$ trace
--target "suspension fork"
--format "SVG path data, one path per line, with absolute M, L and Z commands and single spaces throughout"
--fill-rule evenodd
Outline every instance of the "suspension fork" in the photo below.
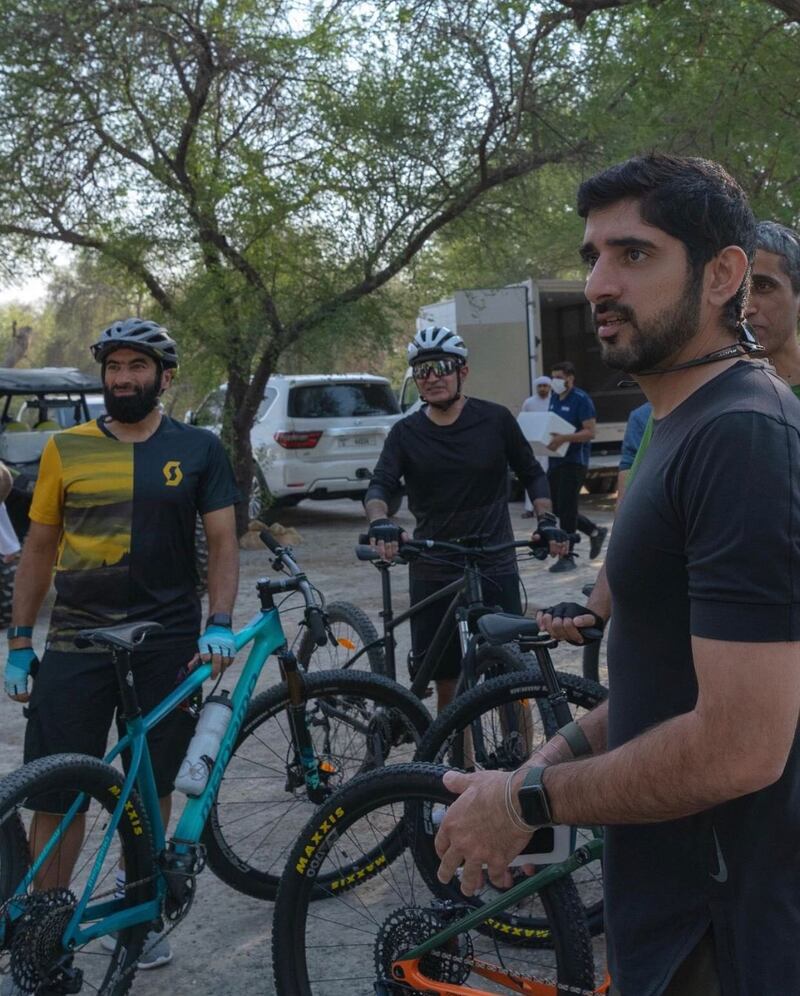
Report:
M 388 564 L 379 563 L 378 566 L 381 578 L 383 608 L 379 614 L 383 624 L 384 668 L 384 674 L 392 680 L 396 680 L 396 641 L 393 630 L 394 615 L 393 611 L 390 569 Z
M 288 717 L 294 754 L 294 762 L 302 771 L 308 797 L 316 806 L 328 797 L 320 776 L 319 767 L 311 736 L 306 720 L 306 693 L 304 676 L 298 667 L 296 657 L 285 645 L 276 652 L 282 677 L 286 681 L 289 700 Z

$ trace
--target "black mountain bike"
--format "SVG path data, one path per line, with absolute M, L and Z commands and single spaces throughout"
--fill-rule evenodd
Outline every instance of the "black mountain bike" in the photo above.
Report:
M 412 694 L 424 697 L 437 667 L 445 652 L 454 628 L 458 631 L 463 664 L 456 692 L 457 696 L 480 681 L 500 674 L 522 671 L 536 662 L 512 642 L 497 644 L 478 639 L 478 622 L 484 615 L 498 612 L 498 607 L 488 603 L 482 588 L 482 563 L 487 555 L 499 554 L 512 549 L 524 550 L 537 559 L 546 557 L 546 545 L 528 540 L 517 540 L 489 546 L 483 545 L 482 537 L 465 537 L 459 543 L 429 540 L 407 540 L 392 563 L 381 560 L 373 546 L 367 545 L 367 535 L 362 535 L 355 553 L 360 560 L 372 562 L 380 573 L 383 608 L 381 613 L 383 635 L 354 654 L 343 666 L 350 666 L 366 655 L 372 661 L 375 649 L 379 648 L 381 657 L 381 673 L 393 680 L 397 678 L 395 631 L 431 604 L 442 601 L 447 606 L 441 621 L 422 659 L 409 659 Z M 432 556 L 444 552 L 455 553 L 464 558 L 464 568 L 461 576 L 398 615 L 394 615 L 390 571 L 396 564 L 406 564 L 421 556 Z M 571 542 L 580 541 L 576 533 Z

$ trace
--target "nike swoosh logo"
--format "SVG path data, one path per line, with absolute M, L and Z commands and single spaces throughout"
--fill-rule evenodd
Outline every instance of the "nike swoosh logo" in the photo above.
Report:
M 718 869 L 716 873 L 712 872 L 710 874 L 714 880 L 721 884 L 725 883 L 728 878 L 728 869 L 721 848 L 715 827 L 713 833 L 716 851 Z

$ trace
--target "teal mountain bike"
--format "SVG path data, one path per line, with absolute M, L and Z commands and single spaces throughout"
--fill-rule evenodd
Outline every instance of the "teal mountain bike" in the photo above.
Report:
M 351 777 L 410 757 L 431 719 L 423 705 L 397 684 L 373 674 L 350 671 L 303 672 L 287 645 L 274 597 L 299 590 L 306 600 L 306 627 L 319 644 L 328 638 L 324 613 L 316 602 L 308 578 L 266 531 L 261 537 L 274 553 L 273 566 L 289 576 L 257 581 L 260 610 L 236 636 L 237 649 L 253 644 L 230 698 L 233 713 L 202 793 L 188 799 L 169 840 L 161 818 L 146 733 L 195 694 L 211 672 L 210 664 L 200 665 L 146 717 L 139 709 L 131 662 L 136 646 L 159 625 L 145 622 L 83 632 L 83 640 L 109 650 L 118 680 L 127 733 L 102 760 L 66 753 L 34 761 L 0 781 L 0 972 L 9 974 L 18 992 L 54 996 L 85 992 L 121 996 L 129 991 L 147 935 L 152 929 L 172 929 L 190 912 L 197 876 L 207 862 L 226 883 L 256 897 L 273 898 L 286 857 L 308 815 Z M 52 838 L 37 843 L 35 860 L 29 854 L 31 811 L 38 796 L 59 794 L 63 818 Z M 258 677 L 270 654 L 278 658 L 283 682 L 252 698 Z M 131 756 L 125 774 L 114 764 L 125 751 Z M 124 888 L 114 885 L 120 863 L 126 871 Z M 110 956 L 99 941 L 110 936 L 115 939 Z

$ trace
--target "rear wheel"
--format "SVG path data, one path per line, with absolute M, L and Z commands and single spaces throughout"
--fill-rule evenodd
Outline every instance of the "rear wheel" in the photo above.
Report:
M 286 683 L 261 693 L 252 701 L 204 830 L 209 863 L 220 879 L 239 891 L 257 898 L 274 899 L 286 856 L 316 804 L 308 800 L 301 762 L 296 756 L 291 729 L 292 716 Z M 314 745 L 315 755 L 326 790 L 332 793 L 359 772 L 411 759 L 431 719 L 417 698 L 389 679 L 358 671 L 313 672 L 304 676 L 304 718 Z
M 415 760 L 449 765 L 467 770 L 514 770 L 556 732 L 557 726 L 544 682 L 538 670 L 531 670 L 525 673 L 505 675 L 488 681 L 458 697 L 434 722 L 420 744 Z M 603 932 L 602 873 L 598 863 L 582 867 L 573 877 L 587 914 L 590 929 L 594 934 Z M 605 699 L 607 693 L 603 686 L 571 674 L 558 672 L 559 682 L 575 719 L 589 711 Z M 549 944 L 547 924 L 542 922 L 538 910 L 525 911 L 522 905 L 515 913 L 515 923 L 527 927 L 526 943 Z M 592 829 L 576 830 L 578 842 L 594 834 Z M 500 915 L 498 923 L 507 925 Z
M 302 627 L 297 650 L 298 664 L 305 670 L 329 670 L 346 668 L 354 655 L 368 645 L 378 641 L 378 632 L 365 612 L 350 602 L 331 602 L 325 608 L 329 640 L 325 646 L 319 647 L 306 626 Z M 375 645 L 354 664 L 357 669 L 364 670 L 368 667 L 374 674 L 383 674 L 385 657 L 382 645 Z
M 100 861 L 101 847 L 105 844 L 110 812 L 114 810 L 124 783 L 120 772 L 100 761 L 79 754 L 61 754 L 35 761 L 6 777 L 0 786 L 0 866 L 2 870 L 2 902 L 14 896 L 14 906 L 22 909 L 22 916 L 5 919 L 5 932 L 0 959 L 20 992 L 61 993 L 84 991 L 114 996 L 123 996 L 130 988 L 150 925 L 144 922 L 117 932 L 111 958 L 98 939 L 78 944 L 67 951 L 60 939 L 88 885 L 90 875 L 101 860 L 90 896 L 90 907 L 109 902 L 115 896 L 117 865 L 123 859 L 129 884 L 117 905 L 120 910 L 145 902 L 153 898 L 155 869 L 152 841 L 147 817 L 139 797 L 133 793 L 106 853 Z M 25 830 L 29 831 L 33 807 L 65 812 L 78 792 L 85 794 L 88 804 L 78 856 L 71 868 L 62 843 L 55 843 L 34 884 L 23 886 L 24 871 L 29 865 Z M 6 829 L 10 824 L 16 827 L 10 835 Z M 81 920 L 84 927 L 90 919 L 88 915 Z
M 10 623 L 14 584 L 17 570 L 18 559 L 9 562 L 5 562 L 0 558 L 0 628 L 6 628 Z
M 461 895 L 457 877 L 445 886 L 435 879 L 438 862 L 434 848 L 435 833 L 447 807 L 455 798 L 442 786 L 443 769 L 429 765 L 403 765 L 354 780 L 315 813 L 292 849 L 282 879 L 273 918 L 273 962 L 278 996 L 327 996 L 340 991 L 344 979 L 348 996 L 434 991 L 434 984 L 399 982 L 392 966 L 404 953 L 485 901 L 483 893 L 468 900 Z M 553 943 L 551 949 L 531 949 L 476 933 L 461 933 L 417 962 L 418 971 L 426 980 L 447 981 L 460 992 L 479 962 L 514 982 L 501 991 L 519 991 L 520 976 L 550 984 L 554 993 L 557 982 L 567 991 L 589 996 L 595 990 L 590 938 L 574 888 L 568 878 L 555 882 L 525 903 L 536 903 Z M 482 992 L 491 991 L 475 972 L 473 985 Z M 513 916 L 513 903 L 505 915 Z
M 248 507 L 248 513 L 250 521 L 257 520 L 266 522 L 265 516 L 273 503 L 272 497 L 260 466 L 254 462 L 254 468 Z

